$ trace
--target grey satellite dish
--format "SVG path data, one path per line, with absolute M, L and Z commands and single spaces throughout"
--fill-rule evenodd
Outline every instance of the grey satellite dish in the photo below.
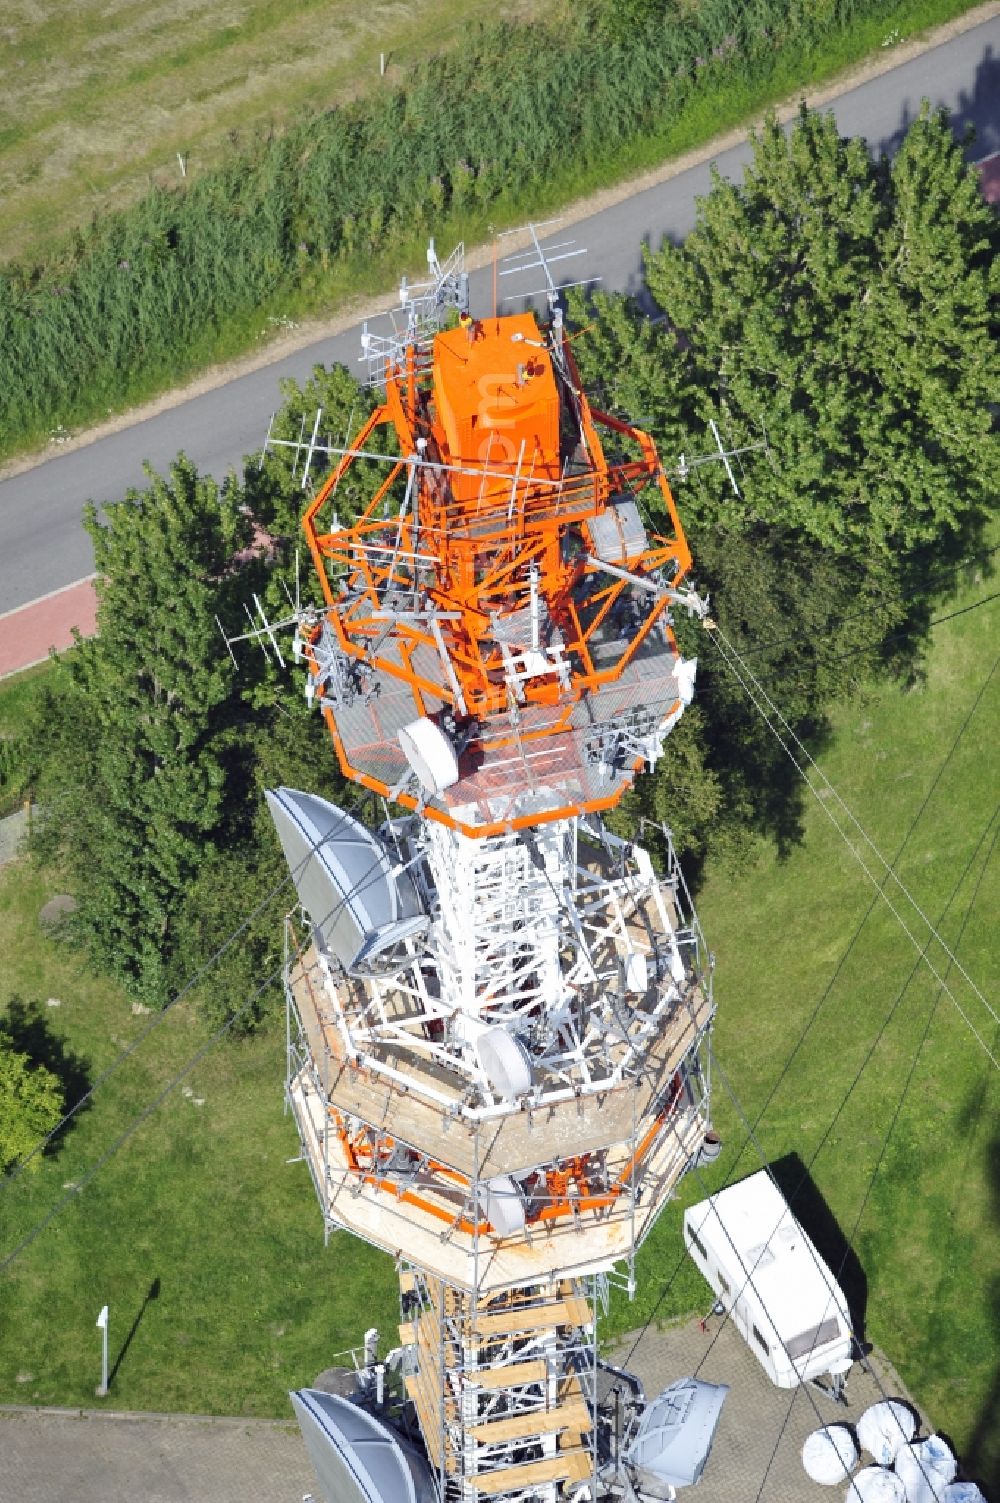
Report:
M 486 1181 L 483 1207 L 486 1218 L 499 1236 L 511 1236 L 523 1230 L 526 1220 L 526 1210 L 524 1193 L 519 1185 L 508 1176 L 497 1176 Z
M 637 1469 L 640 1492 L 644 1473 L 657 1485 L 684 1487 L 698 1482 L 705 1467 L 729 1385 L 715 1385 L 693 1378 L 683 1378 L 672 1383 L 653 1400 L 642 1414 L 635 1437 L 625 1457 L 628 1464 Z
M 266 791 L 268 805 L 303 907 L 322 941 L 349 973 L 367 969 L 378 956 L 407 937 L 425 931 L 429 922 L 409 873 L 395 870 L 389 854 L 378 838 L 347 813 L 321 797 L 287 788 Z
M 481 1067 L 489 1082 L 492 1092 L 506 1100 L 512 1100 L 530 1089 L 533 1081 L 531 1058 L 522 1044 L 502 1027 L 496 1026 L 488 1029 L 476 1039 L 475 1046 Z
M 326 1503 L 438 1503 L 438 1493 L 427 1461 L 375 1417 L 346 1399 L 306 1388 L 289 1395 Z

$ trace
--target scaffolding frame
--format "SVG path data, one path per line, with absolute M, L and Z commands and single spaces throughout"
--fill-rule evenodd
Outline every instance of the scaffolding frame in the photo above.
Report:
M 507 1102 L 497 1099 L 457 1069 L 426 1061 L 432 1085 L 421 1082 L 416 1052 L 403 1068 L 398 1039 L 353 1054 L 343 1047 L 343 1011 L 332 969 L 309 940 L 293 944 L 296 920 L 290 917 L 286 968 L 287 1040 L 286 1100 L 295 1117 L 327 1229 L 342 1225 L 392 1252 L 406 1244 L 407 1228 L 427 1238 L 429 1265 L 460 1288 L 509 1285 L 504 1247 L 523 1239 L 541 1273 L 576 1267 L 591 1273 L 630 1259 L 651 1226 L 650 1203 L 658 1209 L 698 1150 L 710 1126 L 708 1034 L 713 1016 L 710 966 L 677 982 L 678 967 L 701 954 L 700 932 L 693 923 L 673 954 L 668 1004 L 660 1000 L 630 1031 L 623 997 L 607 999 L 621 1058 L 604 1076 L 564 1083 L 560 1059 L 528 1094 Z M 492 1224 L 505 1198 L 519 1223 L 515 1229 Z M 658 1191 L 639 1212 L 640 1191 L 651 1181 Z M 490 1250 L 485 1274 L 481 1267 L 484 1238 Z

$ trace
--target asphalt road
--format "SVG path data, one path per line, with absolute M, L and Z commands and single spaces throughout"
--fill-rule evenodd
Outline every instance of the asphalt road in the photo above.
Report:
M 315 364 L 340 361 L 356 369 L 360 332 L 353 328 L 83 448 L 56 457 L 0 484 L 0 615 L 92 573 L 91 544 L 78 523 L 86 500 L 112 501 L 144 482 L 143 461 L 162 470 L 181 448 L 203 470 L 219 477 L 262 443 L 270 413 L 280 403 L 279 378 L 304 379 Z M 1000 17 L 995 18 L 843 95 L 831 106 L 842 132 L 864 136 L 874 151 L 893 152 L 924 97 L 949 109 L 959 135 L 971 123 L 977 134 L 970 156 L 978 159 L 1000 149 Z M 567 281 L 585 276 L 610 289 L 642 293 L 641 246 L 684 237 L 694 222 L 695 199 L 709 188 L 709 167 L 706 163 L 575 225 L 570 233 L 587 255 L 560 265 Z M 721 153 L 715 162 L 724 175 L 736 177 L 750 156 L 746 145 Z M 473 310 L 489 306 L 489 271 L 472 276 Z M 538 272 L 518 289 L 525 292 L 538 286 Z

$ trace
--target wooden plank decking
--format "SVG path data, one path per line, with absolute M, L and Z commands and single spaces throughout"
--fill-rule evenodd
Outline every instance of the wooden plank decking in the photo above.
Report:
M 326 980 L 312 949 L 305 953 L 291 972 L 292 991 L 315 1067 L 318 1082 L 331 1105 L 370 1124 L 470 1177 L 489 1178 L 518 1172 L 571 1155 L 593 1152 L 629 1141 L 635 1127 L 652 1108 L 711 1016 L 710 1001 L 697 989 L 690 1010 L 682 1008 L 664 1025 L 643 1056 L 642 1080 L 625 1082 L 602 1093 L 512 1112 L 507 1116 L 482 1122 L 477 1135 L 470 1123 L 418 1095 L 346 1060 L 332 1002 L 326 994 Z M 406 1068 L 416 1083 L 422 1078 L 456 1108 L 463 1098 L 466 1083 L 414 1055 L 407 1057 Z
M 547 1363 L 542 1358 L 516 1363 L 466 1371 L 464 1377 L 467 1385 L 490 1391 L 506 1388 L 511 1388 L 545 1381 L 548 1373 Z
M 589 1410 L 585 1404 L 573 1402 L 551 1408 L 485 1422 L 471 1427 L 470 1434 L 481 1443 L 492 1444 L 523 1438 L 527 1439 L 568 1430 L 579 1433 L 592 1428 L 592 1422 Z
M 565 1450 L 554 1457 L 474 1475 L 464 1480 L 480 1493 L 489 1496 L 522 1489 L 552 1481 L 584 1481 L 592 1476 L 592 1460 L 590 1452 L 582 1449 Z

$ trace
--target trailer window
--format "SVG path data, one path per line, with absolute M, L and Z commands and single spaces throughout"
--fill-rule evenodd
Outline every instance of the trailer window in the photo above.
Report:
M 707 1262 L 707 1253 L 703 1244 L 695 1231 L 689 1226 L 688 1231 L 691 1242 L 698 1252 L 703 1260 Z
M 835 1316 L 808 1330 L 793 1337 L 787 1343 L 787 1351 L 790 1358 L 794 1359 L 805 1356 L 837 1339 L 840 1334 L 839 1322 Z
M 728 1281 L 719 1269 L 717 1276 L 722 1290 L 727 1295 L 731 1294 L 731 1287 Z
M 752 1327 L 752 1332 L 754 1337 L 764 1352 L 769 1355 L 770 1350 L 768 1345 L 755 1324 Z

